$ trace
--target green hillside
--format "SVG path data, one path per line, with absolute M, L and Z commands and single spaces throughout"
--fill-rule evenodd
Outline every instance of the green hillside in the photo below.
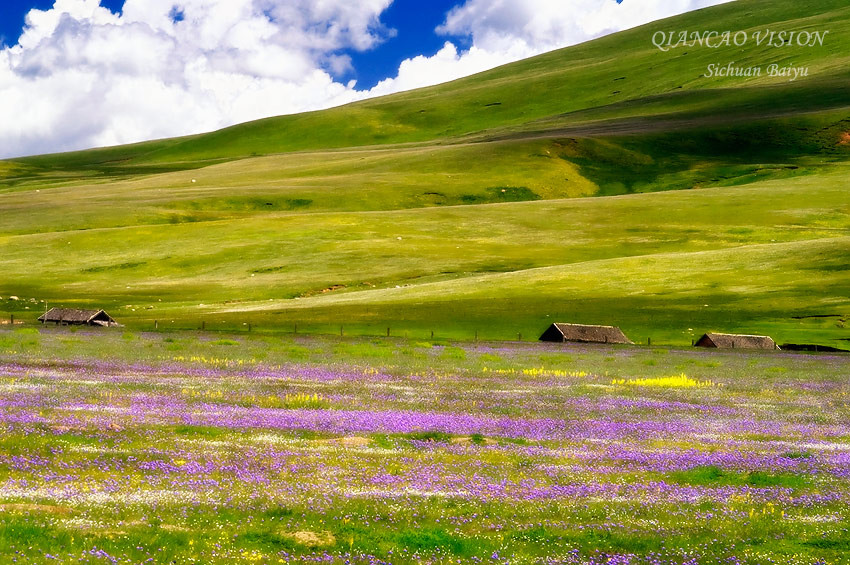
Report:
M 850 317 L 850 200 L 846 188 L 850 159 L 850 5 L 830 0 L 812 6 L 790 1 L 739 0 L 547 54 L 447 84 L 312 113 L 268 119 L 198 136 L 0 162 L 0 298 L 0 308 L 29 321 L 47 304 L 102 306 L 130 327 L 194 327 L 227 328 L 251 326 L 272 330 L 386 332 L 453 337 L 531 337 L 553 320 L 619 324 L 636 339 L 684 345 L 701 332 L 712 329 L 772 333 L 779 341 L 821 343 L 850 349 L 845 321 Z M 656 49 L 651 40 L 654 32 L 708 29 L 757 32 L 763 29 L 829 31 L 823 45 L 772 47 L 750 40 L 743 47 Z M 705 77 L 707 65 L 733 62 L 740 67 L 779 65 L 808 69 L 802 77 Z

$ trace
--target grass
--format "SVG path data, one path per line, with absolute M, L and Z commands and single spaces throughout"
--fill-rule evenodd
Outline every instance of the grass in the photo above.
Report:
M 850 145 L 840 143 L 850 128 L 847 118 L 850 12 L 841 1 L 820 2 L 814 7 L 788 1 L 741 0 L 551 53 L 447 84 L 323 111 L 264 120 L 198 136 L 66 154 L 22 158 L 0 164 L 0 272 L 0 314 L 31 324 L 45 306 L 102 307 L 133 331 L 176 328 L 360 334 L 448 338 L 536 338 L 551 321 L 617 324 L 635 341 L 686 345 L 707 330 L 771 334 L 777 341 L 847 347 L 850 206 L 844 187 Z M 774 49 L 749 43 L 744 49 L 658 51 L 648 39 L 657 29 L 696 29 L 709 19 L 714 26 L 757 31 L 766 28 L 831 30 L 823 47 Z M 742 65 L 792 62 L 810 67 L 810 76 L 800 80 L 704 78 L 705 66 L 726 57 Z
M 779 487 L 793 489 L 797 489 L 807 486 L 809 482 L 806 477 L 787 473 L 769 473 L 762 471 L 743 472 L 729 471 L 716 466 L 700 466 L 684 471 L 672 473 L 670 478 L 677 482 L 692 485 L 707 486 L 711 485 L 716 486 L 736 486 L 747 485 L 758 488 L 773 487 Z

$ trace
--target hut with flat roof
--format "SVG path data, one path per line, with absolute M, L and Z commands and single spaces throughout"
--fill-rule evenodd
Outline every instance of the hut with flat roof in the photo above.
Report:
M 773 350 L 778 348 L 773 339 L 767 336 L 714 333 L 705 333 L 694 345 L 700 347 L 727 349 L 750 349 Z
M 43 323 L 54 323 L 57 325 L 83 325 L 109 327 L 118 325 L 116 321 L 103 310 L 94 310 L 59 308 L 53 308 L 37 319 Z
M 587 325 L 560 323 L 553 323 L 541 336 L 539 341 L 552 342 L 602 343 L 615 344 L 631 344 L 634 343 L 626 337 L 620 328 L 611 326 Z

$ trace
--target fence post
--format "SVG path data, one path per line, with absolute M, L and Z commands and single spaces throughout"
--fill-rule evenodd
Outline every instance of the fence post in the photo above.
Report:
M 158 320 L 155 320 L 154 324 L 155 326 L 155 330 L 158 330 Z
M 205 321 L 202 321 L 202 325 L 201 330 L 204 331 L 205 331 Z
M 294 333 L 297 334 L 298 332 L 298 327 L 296 322 L 294 325 Z
M 15 322 L 14 321 L 14 314 L 13 314 L 11 315 L 10 316 L 10 324 L 13 328 Z
M 520 333 L 518 333 L 518 341 L 522 342 L 522 334 Z
M 390 329 L 388 326 L 387 331 L 387 337 L 390 337 Z
M 250 333 L 252 330 L 252 325 L 249 321 L 248 326 L 248 332 Z
M 648 346 L 651 346 L 651 337 L 647 339 L 648 343 Z
M 431 338 L 433 341 L 434 335 L 434 330 L 431 330 Z
M 343 326 L 340 326 L 340 336 L 343 336 L 344 334 Z

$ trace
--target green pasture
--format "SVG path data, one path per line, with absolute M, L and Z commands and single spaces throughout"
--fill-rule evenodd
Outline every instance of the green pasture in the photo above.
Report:
M 221 329 L 251 324 L 259 329 L 335 332 L 343 325 L 351 332 L 384 333 L 386 326 L 424 336 L 432 330 L 445 337 L 513 338 L 519 333 L 532 338 L 554 319 L 620 324 L 637 339 L 653 338 L 683 345 L 706 330 L 765 331 L 781 340 L 831 344 L 848 336 L 843 323 L 850 305 L 847 261 L 850 221 L 844 186 L 847 170 L 843 165 L 828 174 L 731 187 L 593 199 L 581 199 L 379 212 L 306 214 L 279 213 L 260 219 L 113 228 L 7 237 L 6 271 L 21 274 L 4 280 L 12 288 L 27 289 L 16 302 L 4 297 L 4 305 L 31 322 L 43 303 L 92 304 L 86 289 L 97 288 L 98 303 L 130 326 L 193 327 L 204 322 Z M 35 254 L 41 256 L 40 269 L 27 269 Z M 56 279 L 44 280 L 42 271 L 54 273 Z
M 367 334 L 497 339 L 535 338 L 552 320 L 620 325 L 636 341 L 684 345 L 708 330 L 771 333 L 779 342 L 814 343 L 850 349 L 850 275 L 850 197 L 847 192 L 850 116 L 850 9 L 842 2 L 797 3 L 742 0 L 621 33 L 446 84 L 322 111 L 259 121 L 203 135 L 66 154 L 23 158 L 0 163 L 0 316 L 30 324 L 48 306 L 103 307 L 130 329 L 196 328 Z M 688 48 L 662 52 L 651 45 L 653 32 L 703 28 L 708 20 L 714 28 L 754 32 L 765 29 L 829 30 L 823 46 Z M 765 77 L 705 78 L 706 65 L 733 60 L 739 65 L 793 64 L 810 68 L 808 76 L 795 81 Z

